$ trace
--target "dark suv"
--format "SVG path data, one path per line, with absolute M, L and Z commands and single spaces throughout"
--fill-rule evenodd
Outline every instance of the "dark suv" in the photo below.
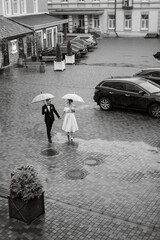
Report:
M 148 79 L 160 85 L 160 68 L 146 68 L 148 69 L 143 69 L 137 73 L 132 76 L 136 77 L 142 77 L 146 79 Z
M 136 77 L 137 78 L 119 78 L 107 79 L 102 81 L 95 87 L 94 100 L 100 107 L 101 109 L 106 111 L 109 110 L 114 107 L 127 108 L 131 109 L 135 109 L 143 111 L 148 111 L 150 115 L 157 118 L 160 117 L 160 86 L 157 84 L 151 81 Z

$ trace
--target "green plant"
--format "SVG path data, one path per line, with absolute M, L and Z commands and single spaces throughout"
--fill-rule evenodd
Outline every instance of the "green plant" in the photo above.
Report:
M 70 40 L 68 40 L 67 45 L 67 54 L 68 56 L 72 56 L 72 48 Z
M 56 49 L 56 60 L 57 62 L 61 62 L 62 60 L 62 56 L 60 46 L 57 42 Z
M 40 197 L 43 191 L 43 188 L 41 183 L 38 177 L 37 178 L 37 173 L 33 166 L 29 166 L 29 165 L 27 166 L 22 166 L 15 169 L 13 171 L 11 174 L 10 194 L 10 197 L 13 198 L 19 198 L 24 201 L 27 201 L 36 197 Z

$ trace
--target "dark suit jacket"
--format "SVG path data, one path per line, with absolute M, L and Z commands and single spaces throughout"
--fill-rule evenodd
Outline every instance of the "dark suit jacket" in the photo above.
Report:
M 44 120 L 45 118 L 45 122 L 52 121 L 56 120 L 55 119 L 54 114 L 55 113 L 59 119 L 60 117 L 53 104 L 50 104 L 50 110 L 49 112 L 48 108 L 46 104 L 42 107 L 42 114 L 45 115 Z

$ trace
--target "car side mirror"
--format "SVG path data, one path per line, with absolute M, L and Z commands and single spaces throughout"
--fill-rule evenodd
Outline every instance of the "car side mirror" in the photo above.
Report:
M 145 92 L 141 90 L 140 92 L 139 90 L 139 95 L 144 96 L 146 93 Z

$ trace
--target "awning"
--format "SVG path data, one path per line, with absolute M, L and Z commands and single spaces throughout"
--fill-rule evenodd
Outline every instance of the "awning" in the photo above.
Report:
M 64 11 L 50 11 L 50 14 L 53 15 L 101 15 L 105 12 L 102 10 L 88 10 L 74 11 L 76 10 L 72 11 L 68 11 L 62 10 Z
M 34 30 L 39 30 L 45 28 L 47 28 L 59 25 L 66 23 L 68 23 L 68 19 L 62 19 L 52 16 L 48 14 L 39 14 L 35 15 L 30 15 L 15 17 L 9 18 L 12 20 L 24 26 L 29 27 Z
M 28 34 L 28 33 L 32 33 L 33 31 L 30 29 L 20 25 L 6 18 L 7 17 L 0 16 L 0 39 L 8 38 L 13 39 L 16 37 L 22 36 Z

